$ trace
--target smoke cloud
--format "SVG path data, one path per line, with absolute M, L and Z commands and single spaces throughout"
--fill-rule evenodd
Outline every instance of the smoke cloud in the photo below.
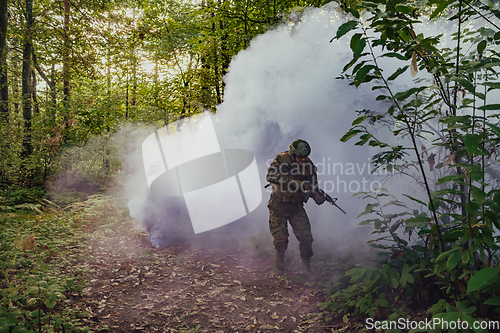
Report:
M 374 92 L 364 87 L 356 88 L 348 85 L 347 80 L 336 79 L 351 56 L 348 38 L 329 43 L 339 26 L 347 20 L 332 5 L 317 9 L 311 9 L 305 12 L 300 21 L 281 26 L 254 39 L 248 49 L 240 52 L 232 61 L 225 79 L 226 87 L 223 103 L 217 108 L 216 127 L 221 146 L 228 148 L 241 148 L 253 151 L 256 156 L 263 184 L 268 165 L 277 154 L 288 149 L 290 143 L 299 138 L 308 141 L 312 148 L 311 158 L 318 168 L 319 184 L 333 197 L 338 197 L 337 204 L 349 213 L 345 215 L 329 203 L 317 207 L 312 200 L 306 206 L 316 243 L 329 243 L 333 240 L 340 241 L 345 235 L 345 231 L 358 225 L 354 218 L 360 213 L 360 201 L 350 198 L 355 192 L 380 188 L 381 177 L 371 176 L 371 154 L 368 148 L 354 146 L 353 142 L 341 143 L 340 139 L 357 116 L 356 110 L 373 109 Z M 258 209 L 247 218 L 255 228 L 267 228 L 268 212 L 266 205 L 271 191 L 264 190 L 264 201 Z M 365 243 L 366 238 L 359 241 Z
M 384 171 L 372 174 L 371 157 L 376 151 L 366 147 L 355 146 L 356 139 L 341 144 L 340 139 L 349 129 L 352 122 L 358 115 L 355 111 L 364 109 L 379 112 L 388 109 L 387 102 L 374 102 L 380 91 L 372 91 L 368 84 L 359 87 L 349 86 L 347 80 L 338 79 L 344 66 L 352 57 L 348 37 L 330 42 L 338 27 L 348 20 L 337 9 L 335 4 L 330 4 L 318 9 L 307 9 L 299 20 L 292 20 L 288 23 L 255 38 L 248 49 L 242 51 L 232 59 L 227 75 L 224 79 L 226 86 L 223 103 L 219 105 L 213 121 L 220 149 L 244 149 L 254 153 L 260 176 L 263 200 L 257 208 L 236 222 L 209 233 L 216 236 L 240 234 L 248 236 L 268 228 L 268 211 L 266 207 L 270 192 L 264 189 L 266 169 L 272 160 L 278 153 L 288 150 L 290 143 L 299 138 L 308 141 L 312 148 L 311 159 L 317 165 L 320 185 L 333 197 L 338 197 L 337 204 L 347 211 L 346 215 L 327 203 L 317 207 L 312 201 L 307 203 L 306 207 L 312 226 L 315 245 L 336 243 L 340 250 L 365 243 L 371 230 L 360 229 L 356 216 L 363 211 L 366 203 L 351 197 L 355 192 L 375 190 L 381 186 L 391 187 L 391 193 L 407 190 L 408 181 L 397 177 L 387 182 L 388 174 Z M 131 215 L 141 220 L 150 234 L 153 245 L 165 246 L 173 242 L 166 235 L 173 233 L 174 226 L 190 231 L 190 224 L 178 222 L 189 220 L 182 200 L 171 197 L 158 198 L 151 195 L 143 178 L 143 193 L 129 203 Z M 380 64 L 388 76 L 408 62 L 380 57 Z M 427 35 L 435 31 L 451 31 L 454 23 L 442 22 L 418 26 Z M 392 84 L 398 87 L 408 87 L 415 84 L 408 71 Z M 415 79 L 430 79 L 427 73 L 418 73 Z M 379 135 L 388 137 L 390 132 L 381 130 Z M 451 43 L 451 37 L 445 37 L 442 43 Z M 410 184 L 412 192 L 420 192 L 414 185 Z M 398 144 L 407 145 L 403 138 Z

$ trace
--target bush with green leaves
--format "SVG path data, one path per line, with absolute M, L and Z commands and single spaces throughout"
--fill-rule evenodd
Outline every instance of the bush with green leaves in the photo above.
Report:
M 387 193 L 363 193 L 365 199 L 371 200 L 363 215 L 376 216 L 361 223 L 373 225 L 375 233 L 383 236 L 370 242 L 385 255 L 381 268 L 356 268 L 351 272 L 355 285 L 335 293 L 327 306 L 338 308 L 334 300 L 345 299 L 341 309 L 372 315 L 381 308 L 374 303 L 388 288 L 406 292 L 413 306 L 420 305 L 436 318 L 467 320 L 471 325 L 473 318 L 498 318 L 500 271 L 498 254 L 500 203 L 498 149 L 500 138 L 499 116 L 500 104 L 491 103 L 500 88 L 498 80 L 500 33 L 499 23 L 500 13 L 494 6 L 478 2 L 433 0 L 426 2 L 395 0 L 362 1 L 360 8 L 348 8 L 352 19 L 339 27 L 335 39 L 349 34 L 353 58 L 344 68 L 344 76 L 353 86 L 371 85 L 372 90 L 382 92 L 376 99 L 387 108 L 383 111 L 361 110 L 351 128 L 340 140 L 344 142 L 359 136 L 356 146 L 368 145 L 379 150 L 373 157 L 372 164 L 411 178 L 422 187 L 422 195 L 404 194 L 408 200 L 392 197 L 390 202 L 380 202 Z M 424 21 L 447 16 L 449 20 L 456 21 L 456 30 L 451 35 L 455 44 L 454 48 L 443 47 L 440 41 L 444 35 L 426 36 L 417 30 Z M 418 79 L 408 90 L 392 83 L 410 69 L 412 77 L 419 71 L 428 73 L 426 77 Z M 379 63 L 382 57 L 404 62 L 402 66 L 387 77 Z M 419 291 L 427 288 L 438 289 L 440 300 L 432 299 L 419 303 Z M 395 140 L 381 138 L 380 131 L 385 127 Z M 356 294 L 358 299 L 347 302 L 346 293 Z M 479 20 L 485 25 L 475 30 L 473 24 Z M 401 211 L 396 213 L 389 206 L 401 207 Z

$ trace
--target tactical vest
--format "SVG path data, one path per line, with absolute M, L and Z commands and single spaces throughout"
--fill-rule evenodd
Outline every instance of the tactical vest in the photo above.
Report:
M 288 170 L 284 167 L 279 171 L 282 176 L 292 180 L 303 181 L 312 181 L 312 177 L 314 174 L 314 165 L 308 156 L 303 166 L 298 165 L 298 163 L 293 161 L 292 156 L 287 152 L 282 152 L 278 156 L 280 163 L 280 167 L 287 164 L 292 165 L 292 169 Z M 273 191 L 281 200 L 283 202 L 297 203 L 298 204 L 303 202 L 304 192 L 299 188 L 292 188 L 287 181 L 279 184 L 273 184 Z

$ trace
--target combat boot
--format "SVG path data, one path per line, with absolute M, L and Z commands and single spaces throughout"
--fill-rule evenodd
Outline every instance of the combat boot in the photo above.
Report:
M 285 262 L 285 257 L 284 259 L 285 254 L 285 250 L 276 250 L 275 262 L 275 266 L 277 270 L 281 272 L 282 271 L 284 270 Z
M 302 262 L 304 267 L 306 270 L 306 278 L 308 281 L 312 281 L 315 280 L 315 276 L 311 268 L 310 258 L 302 258 Z
M 305 268 L 307 273 L 311 273 L 311 271 L 310 258 L 302 258 L 302 262 Z

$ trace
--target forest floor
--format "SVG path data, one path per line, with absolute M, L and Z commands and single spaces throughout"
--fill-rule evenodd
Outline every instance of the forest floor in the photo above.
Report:
M 267 229 L 252 235 L 223 233 L 192 235 L 163 248 L 153 247 L 138 222 L 131 218 L 127 207 L 113 196 L 94 195 L 84 202 L 77 202 L 62 209 L 46 199 L 43 207 L 30 207 L 35 213 L 0 213 L 0 332 L 22 331 L 59 332 L 66 327 L 64 331 L 115 332 L 175 332 L 179 333 L 282 332 L 366 332 L 363 324 L 353 318 L 323 310 L 321 303 L 328 300 L 328 285 L 353 265 L 350 258 L 337 258 L 327 250 L 315 249 L 312 265 L 314 276 L 308 278 L 300 261 L 297 242 L 292 238 L 287 253 L 287 269 L 278 275 L 274 268 L 274 254 L 271 237 Z
M 229 237 L 215 244 L 210 239 L 196 238 L 196 242 L 181 242 L 165 248 L 153 248 L 147 237 L 147 233 L 137 229 L 136 222 L 130 219 L 123 219 L 110 229 L 93 232 L 85 251 L 85 260 L 80 263 L 80 268 L 88 272 L 88 283 L 80 296 L 73 296 L 72 301 L 83 305 L 88 314 L 83 320 L 83 324 L 89 326 L 92 332 L 102 331 L 121 332 L 141 331 L 148 332 L 361 332 L 362 325 L 332 319 L 331 314 L 322 310 L 318 303 L 325 301 L 324 288 L 324 279 L 319 276 L 307 279 L 298 255 L 288 250 L 287 269 L 279 276 L 273 266 L 274 259 L 271 252 L 266 252 L 251 246 L 245 246 L 241 239 Z
M 84 303 L 89 316 L 83 320 L 93 331 L 106 330 L 117 332 L 143 331 L 149 332 L 334 332 L 345 327 L 344 323 L 332 323 L 317 304 L 323 301 L 321 281 L 307 280 L 298 259 L 289 260 L 289 269 L 282 275 L 277 275 L 273 267 L 273 258 L 261 258 L 240 248 L 237 242 L 229 246 L 225 243 L 223 248 L 213 244 L 178 244 L 165 248 L 152 248 L 145 232 L 139 232 L 132 226 L 124 226 L 119 232 L 109 237 L 105 241 L 94 239 L 89 243 L 87 250 L 88 259 L 81 266 L 89 272 L 89 284 L 78 299 Z

